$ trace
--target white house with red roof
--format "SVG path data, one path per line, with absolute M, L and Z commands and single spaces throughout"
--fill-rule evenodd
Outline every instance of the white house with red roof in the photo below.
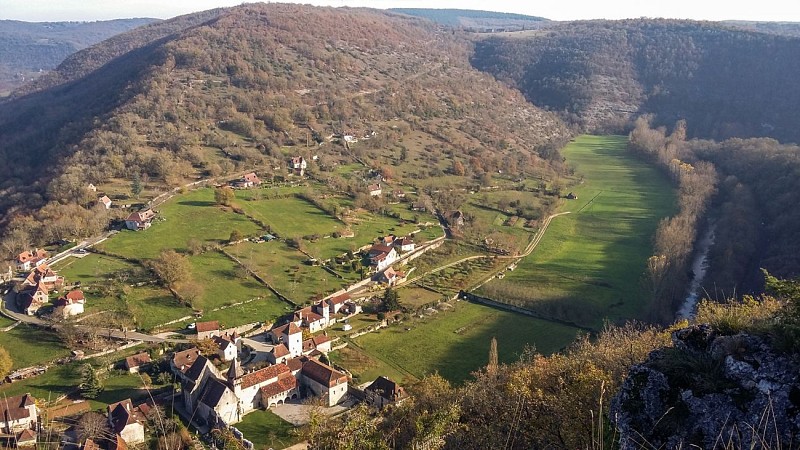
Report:
M 238 349 L 236 341 L 237 337 L 234 335 L 226 335 L 224 336 L 214 336 L 212 339 L 217 346 L 220 358 L 224 361 L 230 361 L 236 358 L 238 354 Z
M 267 360 L 274 364 L 284 363 L 289 360 L 291 356 L 287 346 L 282 342 L 273 346 L 273 348 L 268 352 L 266 356 Z
M 28 393 L 24 394 L 2 398 L 0 402 L 0 431 L 6 434 L 14 434 L 21 431 L 35 429 L 37 424 L 38 412 L 36 405 L 36 399 Z
M 332 341 L 331 338 L 323 334 L 319 334 L 303 341 L 303 355 L 312 355 L 317 356 L 321 354 L 327 354 L 331 349 L 331 345 Z
M 69 317 L 78 315 L 84 313 L 85 297 L 82 290 L 72 290 L 65 295 L 57 299 L 54 303 L 55 308 L 60 309 L 64 317 Z
M 136 445 L 145 441 L 144 426 L 146 419 L 144 414 L 139 407 L 134 407 L 130 399 L 127 399 L 119 402 L 110 404 L 107 409 L 109 424 L 114 433 L 122 438 L 127 445 Z
M 382 189 L 380 184 L 379 183 L 375 183 L 368 186 L 368 191 L 370 196 L 377 197 L 381 196 L 382 194 Z
M 289 322 L 289 323 L 270 329 L 269 336 L 273 344 L 283 344 L 289 353 L 290 358 L 296 357 L 302 355 L 302 329 L 294 322 Z
M 197 335 L 197 340 L 207 339 L 211 338 L 215 336 L 220 336 L 221 334 L 219 321 L 207 321 L 203 322 L 197 322 L 195 325 L 195 331 Z
M 103 205 L 106 210 L 110 209 L 112 205 L 112 201 L 108 196 L 104 195 L 100 197 L 99 196 L 98 203 L 102 205 Z
M 409 236 L 404 236 L 406 237 L 401 237 L 394 240 L 393 245 L 400 253 L 406 253 L 414 251 L 416 247 L 413 238 Z
M 16 260 L 18 270 L 23 271 L 27 271 L 46 263 L 48 253 L 43 249 L 36 248 L 32 251 L 26 251 L 19 254 Z
M 22 286 L 35 286 L 41 283 L 49 290 L 60 289 L 64 283 L 64 278 L 60 276 L 45 263 L 35 267 L 23 281 Z
M 399 255 L 393 246 L 382 244 L 376 244 L 371 247 L 368 253 L 371 265 L 374 266 L 377 271 L 381 271 L 395 262 Z
M 22 290 L 17 293 L 16 299 L 18 308 L 24 313 L 28 315 L 34 315 L 38 310 L 49 302 L 49 290 L 45 284 L 40 282 L 33 286 L 27 286 Z
M 308 359 L 303 365 L 301 372 L 303 384 L 312 392 L 316 395 L 325 399 L 328 406 L 333 406 L 340 402 L 347 393 L 348 383 L 348 377 L 329 366 L 314 359 Z
M 123 364 L 126 370 L 130 373 L 139 373 L 141 368 L 152 363 L 149 353 L 145 352 L 142 352 L 126 357 Z
M 387 267 L 378 277 L 378 281 L 385 284 L 389 286 L 393 286 L 399 283 L 402 283 L 406 278 L 406 274 L 400 271 L 396 271 L 391 267 Z
M 248 188 L 260 186 L 262 182 L 255 172 L 251 172 L 245 174 L 240 178 L 229 183 L 234 187 L 239 188 Z
M 125 226 L 129 229 L 135 231 L 144 230 L 150 227 L 155 216 L 155 212 L 153 210 L 148 208 L 148 209 L 142 211 L 131 213 L 125 220 Z

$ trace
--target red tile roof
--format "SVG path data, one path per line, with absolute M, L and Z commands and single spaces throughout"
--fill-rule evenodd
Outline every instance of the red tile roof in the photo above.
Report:
M 301 356 L 287 360 L 286 364 L 292 372 L 295 372 L 301 370 L 305 362 L 308 361 L 308 358 L 304 356 Z
M 402 237 L 404 238 L 399 238 L 395 241 L 395 245 L 402 246 L 415 244 L 412 238 L 408 237 Z
M 280 358 L 289 355 L 289 351 L 285 344 L 281 343 L 281 344 L 277 345 L 273 348 L 272 353 L 276 358 Z
M 85 298 L 84 293 L 80 290 L 73 290 L 68 293 L 67 293 L 65 297 L 70 300 L 75 301 L 85 300 Z
M 329 302 L 335 305 L 344 303 L 352 299 L 350 295 L 348 293 L 344 293 L 337 296 L 335 296 L 329 299 Z
M 125 360 L 126 367 L 133 368 L 141 366 L 145 364 L 149 364 L 151 361 L 150 355 L 146 352 L 142 352 L 128 357 Z
M 116 433 L 121 433 L 122 431 L 127 425 L 146 420 L 138 407 L 133 407 L 132 403 L 130 399 L 125 399 L 125 400 L 115 403 L 109 405 L 107 410 L 112 427 Z
M 36 443 L 36 432 L 30 429 L 25 429 L 21 432 L 20 432 L 17 438 L 17 444 L 18 446 L 24 443 Z
M 297 379 L 290 373 L 289 372 L 280 375 L 277 381 L 266 385 L 260 388 L 262 398 L 268 398 L 291 390 L 297 387 Z
M 274 334 L 287 334 L 291 335 L 293 334 L 302 333 L 302 330 L 293 322 L 292 322 L 276 327 L 271 330 Z
M 381 244 L 377 244 L 375 245 L 374 245 L 370 248 L 369 253 L 371 255 L 375 254 L 388 253 L 392 251 L 394 247 L 387 245 Z
M 132 221 L 142 223 L 148 222 L 148 221 L 152 220 L 156 213 L 151 209 L 146 210 L 132 213 L 127 217 L 126 221 Z
M 347 382 L 347 376 L 337 371 L 331 367 L 314 359 L 309 359 L 303 366 L 302 371 L 303 375 L 327 387 L 332 387 Z
M 36 248 L 33 252 L 27 251 L 20 253 L 17 258 L 19 263 L 24 263 L 28 261 L 38 260 L 46 258 L 48 256 L 47 252 L 43 249 Z
M 220 328 L 219 321 L 208 321 L 204 322 L 196 322 L 196 330 L 199 334 L 199 332 L 218 331 Z
M 195 347 L 189 349 L 175 353 L 173 357 L 173 363 L 176 368 L 183 373 L 186 373 L 191 366 L 195 363 L 200 355 L 199 349 Z
M 312 311 L 303 314 L 303 319 L 307 321 L 308 323 L 312 323 L 320 321 L 324 319 L 323 316 Z
M 241 384 L 243 389 L 259 384 L 263 383 L 273 378 L 277 377 L 282 373 L 290 372 L 289 367 L 285 364 L 281 363 L 281 364 L 272 365 L 243 376 Z
M 4 398 L 0 402 L 0 420 L 7 422 L 10 420 L 18 420 L 31 417 L 31 413 L 27 407 L 35 404 L 35 399 L 28 393 L 20 395 Z
M 318 335 L 311 338 L 311 339 L 316 347 L 324 343 L 331 341 L 331 338 L 326 335 Z

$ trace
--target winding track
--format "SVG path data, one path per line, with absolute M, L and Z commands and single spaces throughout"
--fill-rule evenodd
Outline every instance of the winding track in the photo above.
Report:
M 478 255 L 466 257 L 431 270 L 412 279 L 399 284 L 398 287 L 414 283 L 427 276 L 457 265 L 467 261 L 485 258 L 508 259 L 520 260 L 525 257 L 529 256 L 540 242 L 551 222 L 556 217 L 571 213 L 568 211 L 549 215 L 544 221 L 542 226 L 528 245 L 523 253 L 519 255 L 502 255 L 494 256 Z

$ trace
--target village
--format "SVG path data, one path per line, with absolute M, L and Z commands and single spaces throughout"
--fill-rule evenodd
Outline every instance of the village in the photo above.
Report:
M 394 268 L 437 246 L 441 238 L 417 246 L 413 236 L 384 235 L 360 249 L 360 254 L 369 270 L 364 280 L 295 311 L 275 324 L 223 329 L 218 321 L 199 321 L 191 323 L 182 333 L 173 333 L 167 340 L 172 350 L 153 358 L 152 351 L 136 353 L 116 362 L 115 366 L 131 373 L 145 373 L 152 367 L 167 364 L 175 387 L 173 391 L 137 404 L 128 397 L 109 404 L 106 413 L 109 433 L 101 443 L 88 438 L 81 446 L 86 449 L 105 448 L 114 449 L 143 444 L 150 414 L 156 405 L 173 407 L 186 423 L 206 435 L 212 430 L 229 430 L 248 449 L 254 445 L 234 426 L 250 413 L 291 403 L 299 405 L 310 402 L 333 413 L 340 413 L 361 400 L 380 408 L 406 397 L 403 388 L 384 375 L 355 387 L 346 369 L 333 367 L 327 355 L 340 339 L 329 337 L 327 331 L 335 326 L 342 331 L 351 330 L 350 320 L 362 312 L 362 303 L 375 288 L 393 288 L 406 281 L 407 273 Z M 81 280 L 67 280 L 51 267 L 53 263 L 71 257 L 82 258 L 92 253 L 91 245 L 83 245 L 51 257 L 45 249 L 35 248 L 17 255 L 15 268 L 7 270 L 19 274 L 2 311 L 13 319 L 42 324 L 79 317 L 85 313 L 85 305 L 92 302 L 81 288 Z M 4 409 L 7 420 L 0 424 L 7 445 L 22 447 L 36 444 L 44 429 L 36 398 L 27 393 L 8 398 Z M 128 231 L 147 233 L 159 216 L 154 209 L 146 208 L 129 214 L 121 225 Z M 262 182 L 253 171 L 226 184 L 233 189 L 258 188 Z M 288 169 L 291 174 L 302 177 L 307 167 L 305 158 L 299 156 L 288 159 Z M 31 368 L 11 373 L 5 381 L 11 382 L 42 374 L 45 369 Z M 382 186 L 378 182 L 367 185 L 366 191 L 374 198 L 382 195 Z M 98 204 L 110 209 L 113 203 L 105 194 L 98 198 Z M 393 191 L 393 197 L 404 197 L 403 191 Z M 74 351 L 76 357 L 89 358 L 81 351 Z M 86 413 L 85 408 L 74 408 L 77 413 Z M 269 233 L 262 241 L 277 238 Z

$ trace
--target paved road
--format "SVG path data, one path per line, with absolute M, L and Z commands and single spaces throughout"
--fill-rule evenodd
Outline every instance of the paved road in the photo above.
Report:
M 92 329 L 98 334 L 105 337 L 128 340 L 140 340 L 146 342 L 160 343 L 163 342 L 182 343 L 189 342 L 189 339 L 173 338 L 165 338 L 134 331 L 129 331 L 104 327 L 88 326 L 78 326 L 78 328 L 88 329 Z M 16 302 L 15 293 L 11 290 L 4 300 L 0 309 L 0 313 L 14 320 L 30 324 L 47 328 L 51 327 L 50 323 L 35 316 L 29 316 L 16 311 Z

